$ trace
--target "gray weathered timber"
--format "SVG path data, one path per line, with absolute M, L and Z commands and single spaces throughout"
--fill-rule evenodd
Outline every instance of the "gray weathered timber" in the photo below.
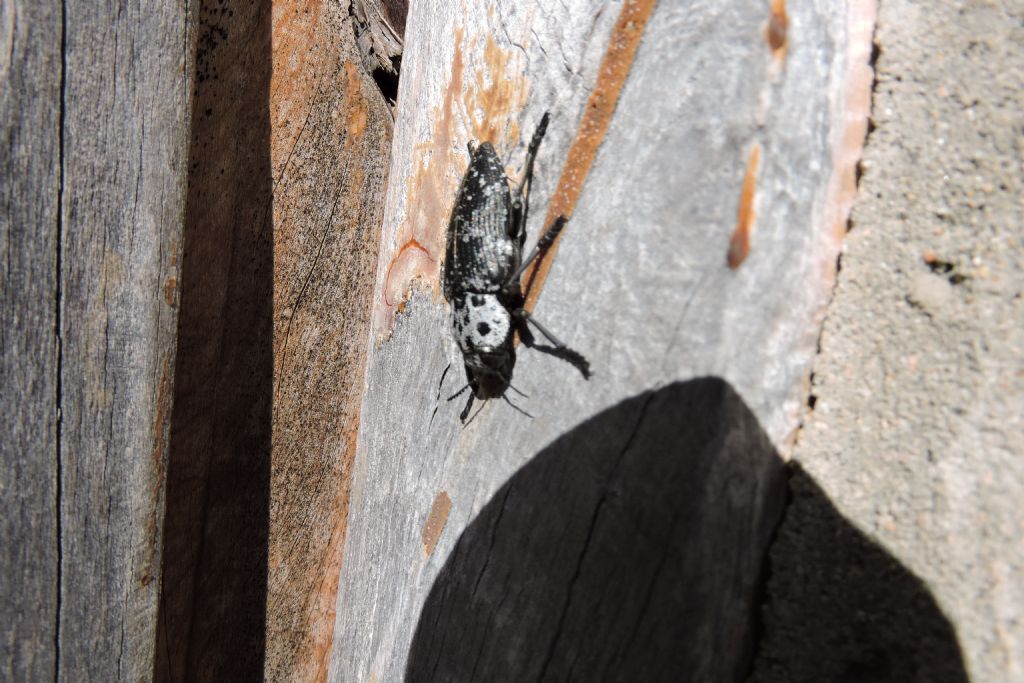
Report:
M 28 0 L 0 5 L 0 150 L 0 295 L 0 497 L 0 680 L 47 680 L 54 677 L 58 567 L 57 504 L 57 346 L 55 332 L 57 289 L 57 227 L 59 187 L 60 43 L 61 12 L 58 4 Z
M 364 379 L 371 299 L 374 283 L 393 121 L 389 106 L 369 72 L 361 68 L 352 16 L 344 3 L 324 3 L 315 22 L 290 31 L 274 27 L 275 80 L 270 109 L 274 220 L 273 329 L 274 355 L 267 587 L 265 680 L 323 681 L 331 645 L 341 549 L 344 542 L 348 495 Z M 304 56 L 282 67 L 277 55 L 290 52 Z M 303 127 L 287 124 L 299 107 L 304 113 Z M 401 27 L 404 11 L 393 20 Z
M 402 38 L 405 28 L 405 20 L 408 4 L 406 0 L 352 0 L 349 9 L 354 27 L 354 34 L 361 61 L 369 76 L 376 69 L 382 69 L 397 76 L 395 66 L 400 63 L 402 51 Z M 343 40 L 349 40 L 346 35 Z
M 143 9 L 138 2 L 106 12 L 91 2 L 41 3 L 12 2 L 2 5 L 4 70 L 0 106 L 4 128 L 2 239 L 4 243 L 2 368 L 3 520 L 0 532 L 3 590 L 0 662 L 5 680 L 137 680 L 151 673 L 159 570 L 164 468 L 176 321 L 176 274 L 184 193 L 187 85 L 185 79 L 187 9 L 177 6 Z
M 330 672 L 331 680 L 612 679 L 676 680 L 680 671 L 700 672 L 696 680 L 728 680 L 742 674 L 752 650 L 752 616 L 762 559 L 784 495 L 779 473 L 805 404 L 807 380 L 845 222 L 835 191 L 845 135 L 862 138 L 865 113 L 848 102 L 851 58 L 867 63 L 869 32 L 850 31 L 858 2 L 791 4 L 788 48 L 766 38 L 769 9 L 760 3 L 659 3 L 651 16 L 612 121 L 563 236 L 535 314 L 591 362 L 595 376 L 588 382 L 562 360 L 520 347 L 513 384 L 530 397 L 509 396 L 536 417 L 530 419 L 496 399 L 467 427 L 458 424 L 459 405 L 443 400 L 463 385 L 463 373 L 437 283 L 447 217 L 466 158 L 467 139 L 491 139 L 513 170 L 522 163 L 524 144 L 544 110 L 553 114 L 538 160 L 528 233 L 535 239 L 605 53 L 621 3 L 549 2 L 459 6 L 436 0 L 412 4 L 407 33 L 375 300 L 373 336 L 354 472 Z M 749 252 L 726 264 L 744 193 L 754 211 Z M 742 192 L 753 149 L 760 149 L 753 193 Z M 447 363 L 453 363 L 438 403 L 438 382 Z
M 188 5 L 132 2 L 111 6 L 81 0 L 64 2 L 63 178 L 60 220 L 59 407 L 61 412 L 58 471 L 60 475 L 59 621 L 56 642 L 59 678 L 70 680 L 140 680 L 152 674 L 160 564 L 165 471 L 176 331 L 177 274 L 183 213 L 189 91 Z

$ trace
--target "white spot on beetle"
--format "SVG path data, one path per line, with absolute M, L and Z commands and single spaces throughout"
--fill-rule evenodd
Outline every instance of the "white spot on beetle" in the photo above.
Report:
M 453 324 L 459 344 L 463 352 L 468 352 L 497 349 L 506 342 L 511 331 L 511 316 L 494 294 L 472 293 L 453 301 Z

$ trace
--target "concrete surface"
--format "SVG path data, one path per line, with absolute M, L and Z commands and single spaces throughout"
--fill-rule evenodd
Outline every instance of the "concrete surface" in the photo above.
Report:
M 1020 0 L 925 3 L 883 0 L 880 5 L 873 131 L 866 147 L 860 191 L 814 371 L 811 408 L 793 455 L 792 498 L 772 552 L 755 680 L 941 680 L 1024 681 L 1024 515 L 1020 512 L 1024 490 L 1024 360 L 1024 244 L 1022 240 L 1022 159 L 1024 148 L 1024 4 Z M 857 526 L 836 532 L 835 518 Z

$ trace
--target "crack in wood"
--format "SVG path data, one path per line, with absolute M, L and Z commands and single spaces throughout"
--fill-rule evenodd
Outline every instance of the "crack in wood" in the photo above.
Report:
M 576 566 L 565 592 L 565 598 L 556 629 L 537 680 L 544 680 L 557 648 L 558 643 L 561 638 L 568 612 L 571 605 L 574 588 L 580 577 L 586 556 L 595 532 L 601 512 L 609 499 L 610 484 L 617 475 L 626 454 L 632 446 L 642 426 L 651 403 L 656 395 L 656 392 L 649 392 L 642 405 L 637 420 L 606 479 L 599 500 L 595 506 L 581 550 L 578 556 Z

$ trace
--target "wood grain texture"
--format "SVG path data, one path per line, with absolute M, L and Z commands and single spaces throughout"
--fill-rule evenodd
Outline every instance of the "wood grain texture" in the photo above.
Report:
M 529 236 L 535 240 L 546 205 L 563 182 L 570 148 L 590 131 L 584 111 L 601 80 L 602 66 L 636 24 L 615 25 L 628 3 L 454 4 L 437 0 L 412 5 L 406 42 L 374 305 L 373 336 L 355 465 L 330 673 L 333 680 L 469 680 L 475 676 L 676 680 L 683 669 L 712 681 L 740 675 L 749 660 L 753 611 L 763 555 L 783 497 L 780 469 L 804 409 L 807 377 L 832 283 L 845 215 L 835 207 L 835 176 L 850 174 L 863 136 L 862 83 L 851 88 L 848 42 L 868 40 L 848 22 L 858 2 L 788 5 L 783 52 L 768 3 L 659 3 L 648 20 L 609 125 L 586 176 L 535 310 L 543 323 L 590 359 L 595 375 L 589 382 L 556 357 L 521 349 L 513 383 L 530 398 L 511 397 L 535 416 L 533 420 L 494 400 L 464 429 L 447 397 L 461 386 L 461 367 L 437 284 L 448 214 L 466 159 L 467 140 L 492 140 L 515 174 L 523 160 L 524 144 L 544 110 L 553 114 L 537 163 Z M 726 263 L 753 147 L 761 148 L 746 258 L 733 270 Z M 446 523 L 431 555 L 421 541 L 434 501 L 443 490 L 452 502 Z M 454 364 L 438 403 L 437 383 L 449 361 Z
M 177 279 L 184 200 L 188 109 L 188 9 L 182 4 L 145 5 L 134 1 L 114 7 L 74 1 L 65 3 L 63 147 L 64 155 L 60 245 L 61 273 L 60 345 L 61 425 L 61 543 L 59 651 L 58 676 L 70 680 L 137 680 L 151 675 L 156 628 L 165 476 L 177 316 L 173 282 Z
M 370 313 L 393 121 L 389 105 L 360 61 L 353 20 L 343 3 L 290 2 L 275 22 L 270 106 L 272 167 L 274 172 L 274 358 L 268 571 L 266 679 L 307 681 L 324 680 L 334 627 L 337 585 L 345 534 L 348 495 L 364 379 Z
M 156 677 L 160 680 L 322 680 L 335 622 L 336 591 L 365 364 L 366 344 L 392 122 L 389 106 L 362 64 L 348 4 L 315 0 L 239 5 L 212 0 L 200 4 L 196 89 L 183 269 L 182 311 L 168 490 L 167 549 Z
M 0 678 L 7 680 L 48 680 L 54 677 L 59 555 L 57 528 L 57 418 L 57 341 L 56 337 L 60 127 L 61 17 L 59 5 L 29 1 L 4 3 L 0 10 L 0 168 L 0 349 L 0 461 L 0 577 Z

